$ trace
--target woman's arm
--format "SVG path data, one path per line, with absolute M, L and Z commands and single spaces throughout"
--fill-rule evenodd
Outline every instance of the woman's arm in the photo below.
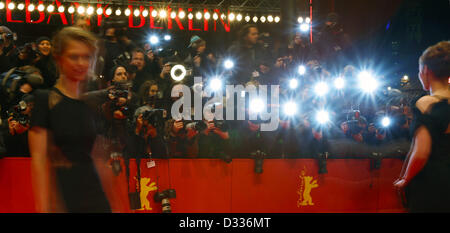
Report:
M 50 212 L 49 193 L 50 182 L 50 178 L 49 174 L 50 168 L 49 161 L 47 156 L 48 142 L 48 133 L 47 129 L 39 127 L 32 127 L 28 133 L 29 148 L 32 161 L 31 165 L 32 169 L 33 189 L 35 194 L 36 200 L 36 210 L 41 213 L 46 213 Z
M 414 139 L 409 161 L 407 161 L 407 165 L 405 169 L 403 177 L 394 184 L 398 188 L 402 188 L 406 187 L 409 182 L 423 169 L 429 158 L 431 151 L 432 140 L 429 132 L 425 126 L 422 126 L 417 129 Z

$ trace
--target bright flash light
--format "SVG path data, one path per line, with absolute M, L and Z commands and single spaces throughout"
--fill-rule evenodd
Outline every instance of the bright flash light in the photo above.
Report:
M 235 14 L 234 13 L 230 13 L 228 17 L 230 21 L 234 21 L 235 18 Z
M 269 15 L 267 19 L 268 19 L 268 22 L 272 23 L 274 19 L 272 15 Z
M 250 16 L 247 15 L 245 18 L 245 21 L 248 22 L 250 21 Z
M 1 2 L 0 3 L 0 9 L 4 9 L 5 7 L 5 3 Z M 30 4 L 30 6 L 31 6 L 31 5 Z
M 88 7 L 86 12 L 88 15 L 92 15 L 94 13 L 94 9 L 91 5 L 90 7 Z
M 116 15 L 119 16 L 122 14 L 121 10 L 119 9 L 118 8 L 115 12 Z
M 290 80 L 289 83 L 289 88 L 292 89 L 296 89 L 298 86 L 298 80 L 294 78 Z
M 306 67 L 304 65 L 300 65 L 298 68 L 298 72 L 300 75 L 304 75 L 306 72 Z
M 12 2 L 8 4 L 8 9 L 13 10 L 15 8 L 15 4 Z
M 80 6 L 80 8 L 79 6 L 77 10 L 78 14 L 84 14 L 85 12 L 85 8 L 82 6 Z M 38 9 L 39 11 L 39 8 Z
M 207 20 L 209 20 L 211 17 L 210 13 L 208 12 L 207 11 L 204 15 L 204 18 Z
M 224 67 L 228 70 L 232 69 L 234 66 L 234 62 L 228 59 L 224 62 Z
M 212 79 L 210 84 L 210 88 L 214 91 L 218 91 L 222 89 L 222 80 L 220 78 L 216 77 Z
M 213 15 L 213 19 L 216 20 L 218 20 L 219 17 L 217 13 L 214 13 Z
M 256 23 L 258 22 L 258 17 L 256 16 L 253 17 L 253 22 Z
M 266 21 L 266 17 L 265 16 L 261 16 L 260 21 L 263 23 L 267 22 Z
M 17 8 L 20 10 L 22 10 L 26 7 L 25 6 L 23 3 L 19 3 L 21 4 L 18 4 Z
M 162 18 L 166 18 L 167 17 L 167 13 L 166 10 L 162 10 L 159 12 L 159 16 Z
M 367 93 L 371 93 L 376 90 L 378 86 L 378 82 L 377 81 L 373 76 L 372 74 L 366 71 L 362 71 L 358 76 L 359 81 L 359 85 L 362 90 Z
M 311 20 L 308 16 L 305 20 L 305 23 L 309 24 L 311 21 Z
M 49 5 L 47 8 L 47 11 L 51 13 L 52 12 L 54 11 L 55 7 L 53 5 Z
M 283 110 L 285 115 L 290 116 L 292 116 L 296 114 L 297 112 L 297 108 L 298 108 L 296 103 L 292 101 L 288 102 L 283 105 Z
M 275 23 L 281 22 L 280 21 L 280 17 L 278 16 L 277 15 L 274 19 Z
M 236 17 L 236 20 L 240 22 L 240 20 L 241 22 L 243 18 L 242 14 L 238 14 Z
M 72 6 L 71 5 L 68 9 L 68 11 L 71 15 L 72 14 L 75 12 L 75 8 Z
M 303 18 L 301 17 L 298 18 L 298 23 L 301 23 L 299 24 L 303 23 Z
M 339 77 L 334 80 L 334 85 L 336 89 L 343 89 L 345 86 L 345 80 L 341 77 Z
M 196 18 L 197 20 L 201 20 L 203 16 L 201 12 L 197 12 L 196 14 Z
M 124 12 L 125 15 L 128 16 L 131 14 L 131 10 L 127 8 Z
M 188 15 L 188 19 L 193 19 L 193 17 L 194 17 L 192 13 L 189 13 Z
M 324 96 L 328 93 L 329 89 L 328 85 L 324 82 L 320 82 L 315 85 L 314 90 L 316 94 L 316 95 L 320 96 Z
M 329 122 L 330 120 L 329 113 L 327 111 L 323 110 L 322 110 L 316 113 L 316 121 L 320 124 L 325 124 Z
M 153 45 L 155 45 L 159 43 L 159 38 L 156 36 L 151 36 L 149 39 L 150 43 Z
M 409 77 L 406 75 L 405 74 L 402 78 L 402 81 L 407 82 L 409 81 Z
M 165 35 L 164 38 L 165 41 L 170 41 L 171 40 L 171 36 L 169 35 Z
M 110 8 L 106 9 L 105 14 L 109 16 L 110 15 L 112 14 L 112 10 L 113 9 Z
M 102 8 L 98 8 L 96 12 L 97 14 L 98 15 L 104 14 L 103 13 L 103 9 Z
M 390 118 L 388 117 L 384 117 L 382 118 L 382 122 L 381 122 L 383 127 L 385 127 L 385 128 L 390 126 L 391 122 Z
M 180 11 L 178 16 L 181 20 L 182 19 L 186 16 L 186 13 L 183 11 Z
M 261 113 L 264 109 L 265 106 L 263 101 L 260 99 L 255 99 L 251 101 L 250 106 L 250 111 L 254 113 Z
M 133 13 L 135 17 L 138 17 L 140 14 L 140 10 L 139 9 L 135 9 Z
M 41 12 L 45 10 L 45 6 L 43 4 L 39 4 L 41 5 L 38 5 L 37 9 L 39 9 L 37 10 Z
M 171 70 L 171 75 L 172 79 L 176 81 L 180 81 L 184 79 L 187 73 L 186 68 L 182 65 L 175 65 Z
M 148 10 L 143 10 L 142 12 L 142 16 L 145 17 L 147 17 L 149 13 Z
M 171 12 L 170 17 L 173 19 L 175 19 L 177 15 L 176 12 Z
M 153 17 L 157 17 L 158 13 L 156 10 L 153 10 L 151 13 L 152 18 Z
M 32 4 L 31 3 L 28 7 L 28 11 L 33 12 L 35 8 L 36 7 Z M 0 8 L 1 10 L 1 5 Z M 4 5 L 3 6 L 4 8 Z
M 306 23 L 302 23 L 300 26 L 300 31 L 304 32 L 308 32 L 309 30 L 309 25 Z

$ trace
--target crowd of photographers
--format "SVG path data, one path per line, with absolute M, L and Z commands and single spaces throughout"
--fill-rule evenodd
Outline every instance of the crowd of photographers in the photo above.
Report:
M 216 54 L 200 36 L 192 36 L 185 51 L 175 51 L 170 48 L 159 49 L 151 40 L 139 45 L 127 36 L 127 29 L 115 21 L 107 22 L 100 37 L 98 60 L 95 70 L 86 86 L 86 99 L 99 114 L 99 121 L 103 123 L 101 134 L 105 137 L 112 160 L 124 157 L 181 158 L 220 158 L 229 163 L 233 158 L 256 157 L 306 157 L 332 150 L 330 141 L 338 139 L 356 144 L 377 145 L 399 139 L 408 139 L 411 116 L 408 98 L 397 89 L 383 90 L 370 101 L 361 97 L 356 89 L 356 69 L 342 61 L 343 54 L 351 46 L 336 16 L 331 13 L 323 30 L 319 31 L 313 45 L 309 41 L 309 34 L 298 32 L 289 44 L 275 49 L 268 33 L 260 33 L 256 25 L 246 25 L 240 30 L 239 37 L 224 54 Z M 14 33 L 3 25 L 0 29 L 0 49 L 2 144 L 1 154 L 9 156 L 28 156 L 27 135 L 30 110 L 33 106 L 33 91 L 40 88 L 45 89 L 51 88 L 58 78 L 56 66 L 51 56 L 51 38 L 41 37 L 35 41 L 19 46 L 14 43 Z M 170 115 L 172 104 L 180 98 L 171 96 L 172 88 L 181 83 L 193 88 L 194 77 L 202 76 L 204 84 L 210 82 L 209 76 L 220 71 L 224 84 L 240 85 L 280 85 L 280 105 L 283 100 L 291 100 L 301 108 L 294 116 L 286 116 L 280 108 L 280 125 L 276 131 L 266 132 L 260 130 L 261 121 L 218 121 L 198 121 L 174 120 Z M 331 88 L 326 96 L 318 97 L 315 93 L 315 85 L 319 81 L 332 85 L 336 76 L 326 69 L 338 67 L 342 70 L 339 75 L 346 78 L 346 88 L 336 90 Z M 173 80 L 172 68 L 178 64 L 183 64 L 187 71 L 186 77 L 180 81 Z M 317 124 L 316 113 L 317 108 L 327 109 L 331 121 L 325 124 Z M 388 127 L 381 126 L 381 118 L 390 115 L 392 124 Z M 228 70 L 222 67 L 231 56 L 234 66 Z M 81 17 L 76 21 L 77 26 L 90 30 Z M 225 109 L 225 105 L 216 105 L 214 110 Z M 305 70 L 299 76 L 299 64 Z M 293 84 L 291 77 L 299 77 Z M 207 102 L 209 98 L 204 98 L 203 103 Z

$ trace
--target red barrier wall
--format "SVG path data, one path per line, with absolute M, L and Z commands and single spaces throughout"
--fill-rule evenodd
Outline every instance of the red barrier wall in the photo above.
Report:
M 404 212 L 392 184 L 401 170 L 402 161 L 398 159 L 384 159 L 379 170 L 370 169 L 370 159 L 328 159 L 328 173 L 319 175 L 317 161 L 312 159 L 264 159 L 263 174 L 254 174 L 254 161 L 250 159 L 235 159 L 230 165 L 215 159 L 171 159 L 169 160 L 156 160 L 156 167 L 147 168 L 147 160 L 141 161 L 141 189 L 142 210 L 132 211 L 129 208 L 125 170 L 116 178 L 109 169 L 102 172 L 102 176 L 113 177 L 104 182 L 104 187 L 114 212 L 161 212 L 161 204 L 153 202 L 153 196 L 157 189 L 161 191 L 170 188 L 176 189 L 177 197 L 171 200 L 173 213 L 275 213 L 354 212 Z M 2 158 L 0 162 L 0 213 L 35 212 L 30 173 L 30 158 Z M 131 188 L 135 184 L 132 179 L 136 172 L 136 165 L 133 159 L 130 166 L 131 178 Z

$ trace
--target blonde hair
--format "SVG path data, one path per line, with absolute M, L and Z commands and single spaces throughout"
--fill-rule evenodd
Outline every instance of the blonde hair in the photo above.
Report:
M 78 27 L 71 26 L 69 27 L 65 27 L 54 36 L 52 42 L 52 54 L 54 58 L 56 58 L 62 55 L 67 46 L 69 41 L 72 40 L 81 42 L 88 46 L 90 50 L 94 53 L 95 58 L 97 54 L 97 38 L 90 32 L 82 29 Z

